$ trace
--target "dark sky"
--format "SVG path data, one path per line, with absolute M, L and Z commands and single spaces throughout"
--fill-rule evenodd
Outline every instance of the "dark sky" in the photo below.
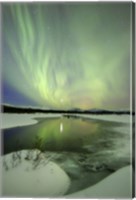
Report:
M 43 3 L 3 3 L 2 8 L 2 58 L 3 102 L 15 105 L 33 106 L 58 109 L 59 108 L 67 109 L 74 108 L 80 108 L 84 109 L 93 108 L 116 109 L 129 109 L 130 94 L 130 45 L 131 31 L 130 26 L 131 2 L 97 3 L 90 2 L 84 3 L 49 3 L 45 2 Z

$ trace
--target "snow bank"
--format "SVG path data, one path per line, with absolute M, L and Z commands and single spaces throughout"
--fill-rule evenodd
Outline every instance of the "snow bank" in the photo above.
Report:
M 119 122 L 128 123 L 132 122 L 132 117 L 129 115 L 117 115 L 113 114 L 109 115 L 111 114 L 107 115 L 94 115 L 96 114 L 91 115 L 91 114 L 86 115 L 82 114 L 84 115 L 77 115 L 79 116 L 88 117 L 86 118 L 95 119 L 107 121 Z
M 1 116 L 1 128 L 3 128 L 1 129 L 14 127 L 28 125 L 32 124 L 36 124 L 37 122 L 37 120 L 33 118 L 42 118 L 57 117 L 62 116 L 59 114 L 56 115 L 52 114 L 45 114 L 41 113 L 31 114 L 16 114 L 2 113 Z
M 56 164 L 47 160 L 46 161 L 43 153 L 38 153 L 41 151 L 37 150 L 21 150 L 23 151 L 14 152 L 2 157 L 3 163 L 4 164 L 2 168 L 2 196 L 11 197 L 57 197 L 61 196 L 66 193 L 68 189 L 70 184 L 70 180 L 66 173 Z M 39 156 L 39 160 L 38 158 L 36 162 L 37 155 Z
M 101 181 L 97 184 L 93 186 L 78 192 L 68 195 L 64 196 L 67 198 L 121 198 L 125 199 L 128 198 L 132 198 L 132 167 L 131 165 L 120 169 L 111 175 L 107 177 Z

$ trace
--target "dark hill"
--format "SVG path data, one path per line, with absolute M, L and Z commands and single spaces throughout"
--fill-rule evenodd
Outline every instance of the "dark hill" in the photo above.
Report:
M 87 110 L 74 109 L 70 110 L 54 110 L 50 109 L 46 110 L 38 108 L 32 108 L 20 107 L 16 107 L 8 105 L 2 105 L 1 108 L 2 108 L 2 112 L 5 113 L 60 113 L 64 114 L 62 113 L 73 114 L 102 114 L 100 115 L 105 114 L 132 114 L 134 115 L 135 113 L 134 112 L 126 111 L 114 111 L 97 109 Z

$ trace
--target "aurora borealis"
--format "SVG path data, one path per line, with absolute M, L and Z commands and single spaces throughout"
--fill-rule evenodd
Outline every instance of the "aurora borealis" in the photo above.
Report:
M 3 93 L 3 99 L 4 103 L 9 103 L 15 105 L 21 105 L 44 107 L 42 108 L 65 109 L 77 108 L 86 109 L 96 108 L 113 109 L 128 109 L 130 106 L 130 61 L 131 57 L 130 53 L 131 41 L 131 2 L 97 3 L 92 2 L 84 3 L 65 2 L 53 3 L 46 2 L 42 3 L 2 3 L 2 71 Z

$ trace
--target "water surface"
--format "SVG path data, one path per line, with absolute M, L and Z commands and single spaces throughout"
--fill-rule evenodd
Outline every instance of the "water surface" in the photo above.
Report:
M 3 134 L 4 149 L 4 154 L 12 152 L 17 150 L 37 148 L 43 151 L 47 150 L 52 151 L 64 151 L 83 152 L 92 151 L 94 147 L 98 152 L 102 148 L 103 150 L 107 148 L 112 147 L 114 139 L 119 139 L 122 135 L 112 129 L 122 125 L 122 123 L 112 122 L 108 122 L 100 120 L 94 120 L 83 118 L 75 118 L 71 117 L 69 118 L 63 117 L 61 118 L 38 119 L 39 122 L 36 124 L 19 127 L 4 129 Z

